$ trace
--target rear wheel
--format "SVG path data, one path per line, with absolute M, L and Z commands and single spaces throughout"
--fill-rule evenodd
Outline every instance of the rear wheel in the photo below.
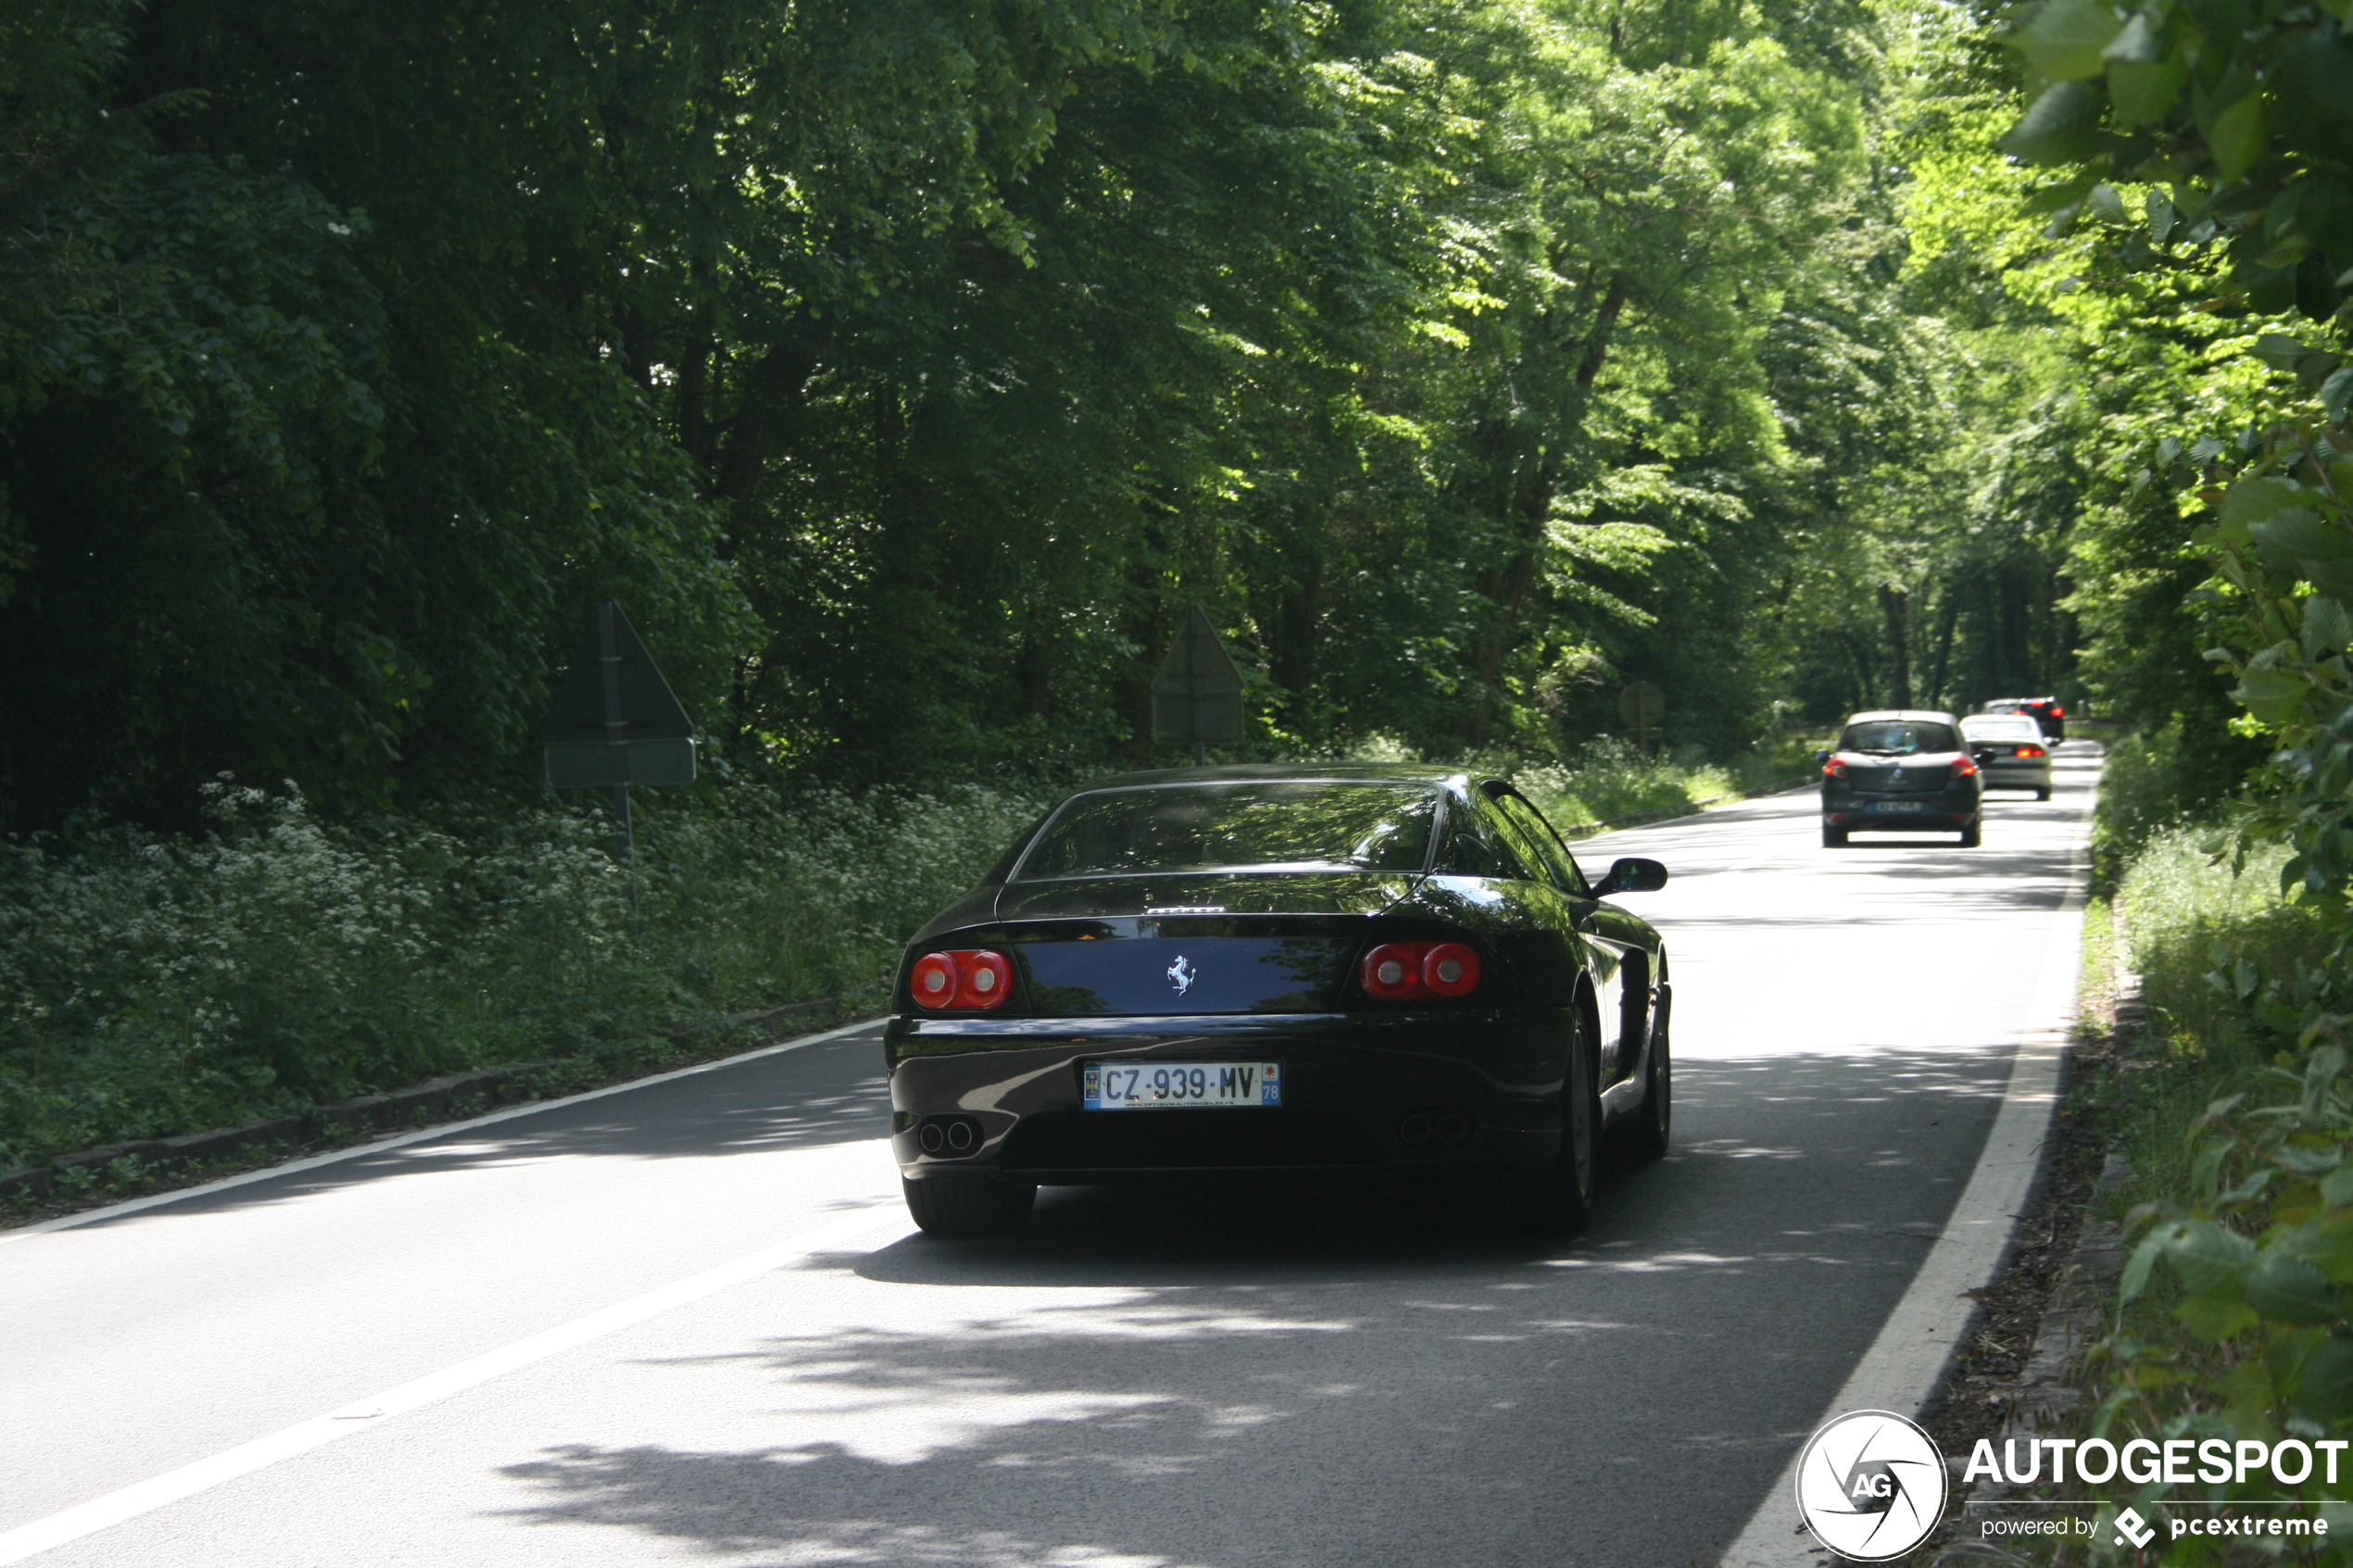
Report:
M 1037 1185 L 975 1176 L 944 1176 L 915 1180 L 902 1179 L 902 1191 L 912 1218 L 925 1234 L 942 1236 L 975 1236 L 1011 1234 L 1026 1225 L 1036 1196 Z
M 1982 821 L 1973 822 L 1960 832 L 1959 847 L 1979 847 L 1982 843 Z
M 2040 802 L 2047 802 L 2052 798 L 2053 789 L 2047 785 L 2037 788 L 2035 799 Z
M 1825 847 L 1843 847 L 1849 844 L 1850 834 L 1849 830 L 1831 827 L 1826 823 L 1822 828 L 1822 843 Z
M 1564 1086 L 1564 1129 L 1560 1152 L 1551 1167 L 1521 1176 L 1516 1183 L 1516 1218 L 1534 1228 L 1572 1233 L 1582 1229 L 1590 1218 L 1598 1167 L 1597 1152 L 1602 1126 L 1593 1033 L 1581 1005 L 1572 1010 L 1574 1025 Z
M 1644 1094 L 1641 1110 L 1629 1127 L 1624 1150 L 1634 1161 L 1647 1163 L 1662 1158 L 1668 1148 L 1671 1130 L 1672 1098 L 1670 1035 L 1671 990 L 1663 976 L 1650 1028 L 1649 1059 L 1644 1076 Z

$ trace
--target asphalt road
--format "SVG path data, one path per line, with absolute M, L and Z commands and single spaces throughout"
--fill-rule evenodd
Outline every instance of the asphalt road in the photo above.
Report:
M 882 1136 L 887 1110 L 872 1032 L 0 1246 L 0 1534 L 349 1406 L 349 1434 L 40 1553 L 41 1565 L 214 1565 L 952 1564 L 999 1568 L 1416 1568 L 1455 1563 L 1666 1567 L 1713 1561 L 1740 1530 L 1901 1295 L 1969 1174 L 1999 1098 L 2097 769 L 2093 750 L 2067 746 L 2054 801 L 1996 796 L 1981 850 L 1939 839 L 1821 849 L 1810 795 L 1785 796 L 1578 847 L 1592 872 L 1617 852 L 1655 855 L 1674 870 L 1668 889 L 1627 899 L 1667 932 L 1677 992 L 1677 1152 L 1612 1183 L 1585 1237 L 1541 1244 L 1482 1224 L 1455 1199 L 1403 1211 L 1317 1189 L 1050 1190 L 1026 1237 L 946 1245 L 910 1234 Z M 827 1225 L 818 1249 L 412 1410 L 367 1414 L 383 1392 Z

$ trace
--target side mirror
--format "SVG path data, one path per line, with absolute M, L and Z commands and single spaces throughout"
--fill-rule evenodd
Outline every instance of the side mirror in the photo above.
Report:
M 1667 868 L 1658 861 L 1642 858 L 1623 858 L 1617 860 L 1594 889 L 1596 897 L 1605 897 L 1621 893 L 1655 891 L 1663 887 L 1669 877 Z
M 1823 764 L 1829 762 L 1834 754 L 1831 749 L 1818 749 L 1814 755 L 1815 761 L 1818 764 Z

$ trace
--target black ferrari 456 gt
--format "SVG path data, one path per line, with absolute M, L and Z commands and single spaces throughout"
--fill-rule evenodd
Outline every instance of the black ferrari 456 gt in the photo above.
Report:
M 1418 1175 L 1489 1171 L 1518 1219 L 1567 1228 L 1584 1221 L 1605 1132 L 1639 1159 L 1665 1151 L 1671 1107 L 1667 958 L 1655 929 L 1604 899 L 1664 885 L 1667 871 L 1655 860 L 1622 859 L 1592 884 L 1536 809 L 1504 782 L 1441 769 L 1261 765 L 1171 770 L 1103 779 L 1064 798 L 975 888 L 928 923 L 905 950 L 887 1038 L 895 1152 L 914 1221 L 935 1235 L 987 1235 L 1024 1224 L 1039 1184 L 1087 1185 L 1188 1173 L 1309 1171 Z

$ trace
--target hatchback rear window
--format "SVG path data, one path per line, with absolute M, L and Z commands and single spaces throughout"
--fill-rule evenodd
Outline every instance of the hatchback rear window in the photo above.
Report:
M 1250 869 L 1419 872 L 1425 866 L 1440 797 L 1436 786 L 1330 781 L 1252 782 L 1231 784 L 1189 784 L 1086 793 L 1074 797 L 1058 810 L 1015 872 L 1019 881 L 1096 875 Z
M 1848 725 L 1841 737 L 1840 750 L 1906 755 L 1959 750 L 1958 739 L 1950 724 L 1913 721 L 1871 721 Z
M 1965 735 L 1972 739 L 2018 739 L 2039 741 L 2042 735 L 2040 726 L 2031 720 L 2002 717 L 1964 719 L 1961 727 Z

